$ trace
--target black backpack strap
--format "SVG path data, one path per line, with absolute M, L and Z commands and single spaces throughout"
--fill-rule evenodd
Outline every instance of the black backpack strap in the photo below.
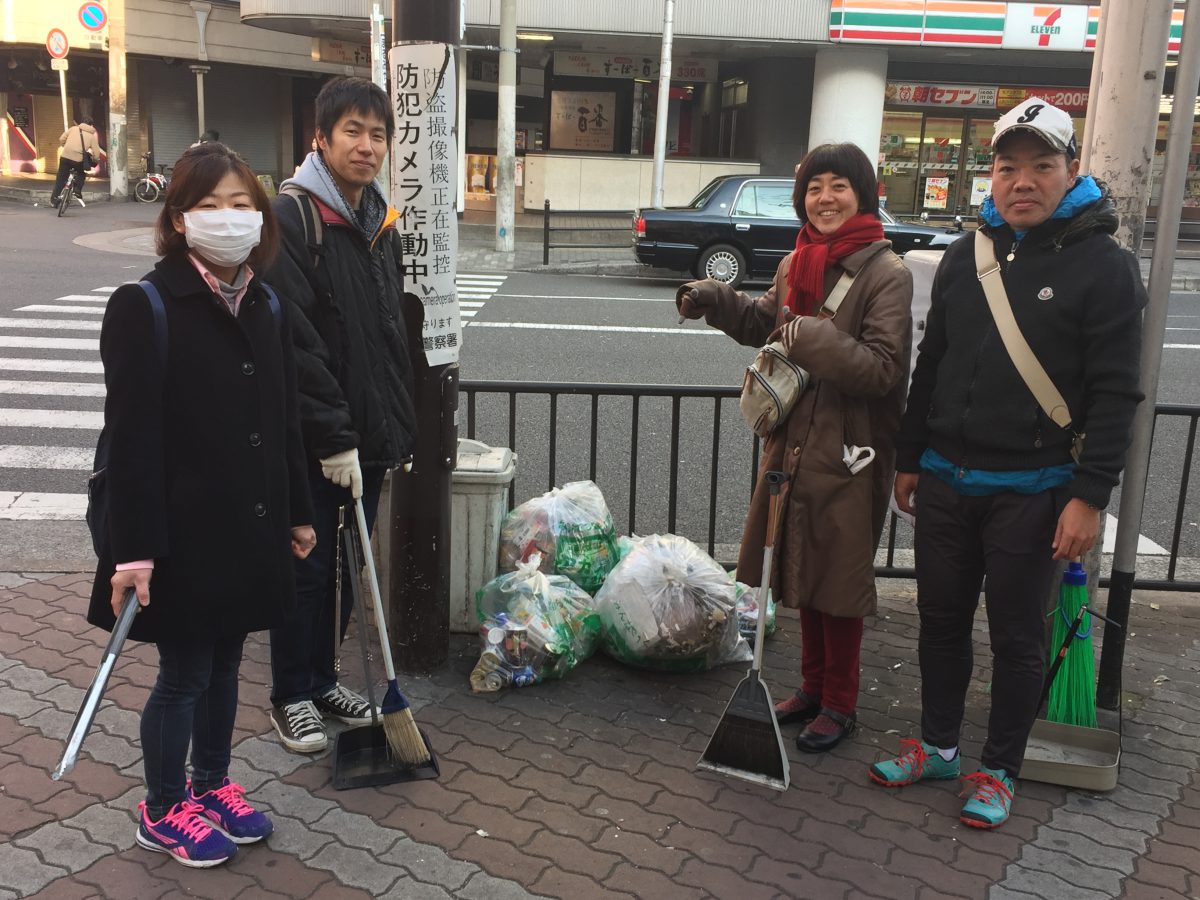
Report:
M 313 258 L 313 264 L 314 272 L 319 263 L 323 237 L 323 224 L 315 201 L 309 192 L 289 184 L 279 192 L 292 198 L 299 209 L 306 245 L 314 251 Z
M 267 301 L 277 328 L 281 327 L 281 318 L 282 316 L 279 299 L 274 289 L 269 285 L 265 283 L 260 283 L 267 296 Z
M 167 363 L 167 324 L 165 308 L 161 295 L 155 286 L 148 280 L 137 282 L 146 295 L 150 305 L 154 320 L 155 343 L 162 368 L 165 374 Z

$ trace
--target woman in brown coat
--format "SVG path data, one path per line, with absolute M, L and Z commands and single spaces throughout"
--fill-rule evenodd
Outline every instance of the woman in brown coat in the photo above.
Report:
M 817 146 L 798 166 L 792 205 L 803 222 L 795 250 L 781 261 L 770 291 L 756 300 L 712 279 L 685 284 L 676 295 L 680 315 L 704 319 L 742 344 L 755 347 L 780 339 L 792 360 L 811 374 L 811 383 L 785 420 L 765 439 L 760 473 L 780 469 L 789 476 L 781 498 L 781 524 L 775 547 L 774 593 L 785 606 L 800 609 L 802 636 L 802 689 L 775 707 L 780 722 L 807 722 L 797 739 L 798 748 L 812 753 L 830 749 L 854 729 L 859 680 L 859 659 L 864 617 L 875 613 L 874 555 L 886 516 L 894 468 L 894 436 L 904 407 L 911 327 L 912 277 L 885 240 L 878 216 L 877 184 L 872 164 L 855 144 Z M 751 502 L 737 572 L 746 580 L 761 573 L 768 491 L 760 478 Z M 833 317 L 822 306 L 845 272 L 855 279 Z

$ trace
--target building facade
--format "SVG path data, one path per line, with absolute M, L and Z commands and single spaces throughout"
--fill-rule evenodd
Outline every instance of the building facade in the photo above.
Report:
M 812 0 L 781 5 L 773 0 L 686 0 L 675 5 L 673 61 L 667 127 L 667 203 L 685 203 L 706 179 L 728 171 L 789 175 L 808 147 L 829 140 L 852 140 L 878 161 L 882 201 L 898 215 L 970 215 L 986 195 L 992 121 L 1029 95 L 1043 96 L 1071 112 L 1082 135 L 1100 6 L 963 0 Z M 255 170 L 278 178 L 288 175 L 312 142 L 312 99 L 326 77 L 345 72 L 369 76 L 368 0 L 203 0 L 96 0 L 102 11 L 121 2 L 126 66 L 129 170 L 135 175 L 147 150 L 158 164 L 171 162 L 206 126 L 243 152 Z M 656 125 L 663 4 L 646 0 L 518 0 L 517 154 L 524 208 L 539 208 L 546 198 L 556 207 L 631 207 L 649 200 L 649 166 Z M 104 113 L 109 82 L 106 31 L 85 24 L 78 1 L 2 2 L 18 9 L 0 51 L 0 102 L 7 108 L 7 171 L 53 170 L 62 123 L 57 76 L 45 45 L 48 29 L 62 27 L 71 42 L 68 96 L 71 114 Z M 494 190 L 500 1 L 463 0 L 464 28 L 459 63 L 461 172 L 466 201 L 486 205 Z M 1189 178 L 1189 204 L 1200 206 L 1199 172 Z M 1176 9 L 1171 52 L 1178 49 L 1183 3 Z

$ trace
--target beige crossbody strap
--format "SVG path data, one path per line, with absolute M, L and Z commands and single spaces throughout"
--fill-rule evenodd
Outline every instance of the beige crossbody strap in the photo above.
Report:
M 856 277 L 848 271 L 844 271 L 828 297 L 823 304 L 818 314 L 818 318 L 834 318 L 837 312 L 848 293 Z
M 1073 454 L 1077 460 L 1082 449 L 1083 435 L 1071 430 L 1072 417 L 1063 397 L 1028 344 L 1016 321 L 1001 277 L 999 264 L 995 258 L 992 240 L 980 230 L 975 231 L 974 245 L 977 274 L 1004 345 L 1018 372 L 1045 413 L 1059 427 L 1072 431 L 1074 438 Z

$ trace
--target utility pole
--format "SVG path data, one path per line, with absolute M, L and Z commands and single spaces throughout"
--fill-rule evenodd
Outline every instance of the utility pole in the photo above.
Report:
M 1106 614 L 1124 627 L 1104 629 L 1096 702 L 1102 709 L 1120 709 L 1121 673 L 1145 494 L 1148 478 L 1154 415 L 1173 268 L 1175 260 L 1200 73 L 1200 16 L 1185 17 L 1178 63 L 1148 289 L 1149 301 L 1143 320 L 1140 386 L 1145 396 L 1135 415 L 1132 442 L 1123 479 L 1115 548 Z M 1164 0 L 1128 16 L 1129 22 L 1120 21 L 1115 10 L 1126 5 L 1109 1 L 1104 9 L 1114 18 L 1108 24 L 1106 44 L 1112 46 L 1144 38 L 1148 43 L 1139 49 L 1138 61 L 1144 81 L 1152 82 L 1161 91 L 1172 3 Z M 1138 197 L 1143 217 L 1149 191 Z M 1144 218 L 1133 231 L 1140 242 Z M 1151 155 L 1155 132 L 1152 127 L 1148 138 Z M 1158 107 L 1156 102 L 1150 110 L 1156 125 Z M 1097 137 L 1104 120 L 1100 118 L 1097 125 Z M 1142 168 L 1148 173 L 1150 157 Z M 1136 26 L 1146 31 L 1125 31 Z
M 111 199 L 125 199 L 128 195 L 127 73 L 125 21 L 125 0 L 108 0 L 106 7 L 108 18 L 108 99 L 107 160 Z
M 664 208 L 664 177 L 667 129 L 669 112 L 669 99 L 672 68 L 674 0 L 664 0 L 664 23 L 661 53 L 655 129 L 653 172 L 652 204 L 656 208 Z
M 515 248 L 515 176 L 516 154 L 515 142 L 516 122 L 516 37 L 517 23 L 516 0 L 500 0 L 500 37 L 498 89 L 496 214 L 496 251 L 513 252 Z
M 415 296 L 424 306 L 424 329 L 421 335 L 410 335 L 410 345 L 424 349 L 414 359 L 418 436 L 411 472 L 392 472 L 389 614 L 397 666 L 404 672 L 429 672 L 445 663 L 449 652 L 450 517 L 452 477 L 457 455 L 458 354 L 462 335 L 455 281 L 457 258 L 457 127 L 456 46 L 461 35 L 459 3 L 423 0 L 392 0 L 393 43 L 388 58 L 392 105 L 397 119 L 391 151 L 392 203 L 398 209 L 405 291 Z
M 388 91 L 387 72 L 387 48 L 385 38 L 385 21 L 381 3 L 374 2 L 370 17 L 370 62 L 372 82 L 386 92 Z M 391 181 L 391 167 L 386 156 L 381 172 L 385 173 L 380 181 L 380 186 L 385 198 L 390 201 L 393 193 Z
M 1088 95 L 1089 99 L 1085 122 L 1085 129 L 1080 148 L 1081 174 L 1090 174 L 1090 156 L 1098 104 L 1093 105 L 1093 100 L 1099 97 L 1101 84 L 1102 68 L 1098 63 L 1103 58 L 1105 34 L 1107 19 L 1107 10 L 1112 0 L 1101 0 L 1101 14 L 1098 23 Z

